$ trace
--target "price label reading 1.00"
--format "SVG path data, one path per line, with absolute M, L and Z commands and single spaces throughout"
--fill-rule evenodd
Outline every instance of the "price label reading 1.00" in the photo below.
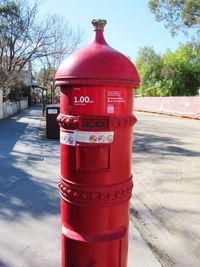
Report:
M 75 106 L 77 104 L 84 104 L 93 103 L 93 100 L 92 102 L 89 96 L 83 96 L 77 97 L 79 96 L 74 96 L 74 102 Z

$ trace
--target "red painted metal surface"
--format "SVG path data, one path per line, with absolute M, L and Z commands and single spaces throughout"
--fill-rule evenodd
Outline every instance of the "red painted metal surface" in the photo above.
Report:
M 56 74 L 56 81 L 57 85 L 78 84 L 89 85 L 112 85 L 112 86 L 116 85 L 131 86 L 135 88 L 139 87 L 139 76 L 137 71 L 133 63 L 126 57 L 117 51 L 111 48 L 106 42 L 103 35 L 103 29 L 99 29 L 94 25 L 95 30 L 95 34 L 93 39 L 91 43 L 82 49 L 79 50 L 68 57 L 60 66 Z
M 131 196 L 133 185 L 131 171 L 132 137 L 132 127 L 136 121 L 133 112 L 133 88 L 139 86 L 139 76 L 133 64 L 123 55 L 109 47 L 103 36 L 104 20 L 94 20 L 93 24 L 96 32 L 93 42 L 86 47 L 70 56 L 59 68 L 56 75 L 56 83 L 61 86 L 60 107 L 60 114 L 57 119 L 60 125 L 61 137 L 60 151 L 61 155 L 61 172 L 59 185 L 61 198 L 62 245 L 62 267 L 125 267 L 127 263 L 129 213 L 129 200 Z

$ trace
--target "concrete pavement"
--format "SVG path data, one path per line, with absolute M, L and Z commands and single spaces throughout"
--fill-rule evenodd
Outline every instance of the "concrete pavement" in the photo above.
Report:
M 133 174 L 135 185 L 132 201 L 131 214 L 136 214 L 135 223 L 143 237 L 150 246 L 161 262 L 162 266 L 177 266 L 186 267 L 190 266 L 200 267 L 200 170 L 200 141 L 199 143 L 200 121 L 193 120 L 139 112 L 135 114 L 138 120 L 134 128 Z
M 20 114 L 8 119 L 0 121 L 0 267 L 60 267 L 60 220 L 59 195 L 57 185 L 59 174 L 59 141 L 48 140 L 44 137 L 41 116 L 41 106 L 36 105 Z M 130 223 L 128 267 L 160 267 L 161 265 L 150 248 L 141 236 L 136 223 L 137 215 L 132 214 Z
M 58 141 L 50 141 L 40 138 L 40 108 L 37 106 L 29 110 L 27 110 L 23 113 L 12 118 L 0 121 L 0 184 L 1 182 L 0 191 L 0 266 L 11 267 L 34 266 L 59 266 L 59 259 L 60 243 L 59 236 L 60 232 L 59 207 L 59 198 L 57 186 L 59 159 Z

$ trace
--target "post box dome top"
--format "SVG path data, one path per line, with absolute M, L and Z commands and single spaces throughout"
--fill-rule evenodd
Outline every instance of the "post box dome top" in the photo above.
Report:
M 105 40 L 103 34 L 104 28 L 107 22 L 101 19 L 97 20 L 94 19 L 92 22 L 93 28 L 94 26 L 95 35 L 91 43 L 85 47 L 73 53 L 66 59 L 63 62 L 58 69 L 55 77 L 56 85 L 73 85 L 77 84 L 104 85 L 117 85 L 131 86 L 138 89 L 140 81 L 138 73 L 133 63 L 125 56 L 119 52 L 109 46 Z

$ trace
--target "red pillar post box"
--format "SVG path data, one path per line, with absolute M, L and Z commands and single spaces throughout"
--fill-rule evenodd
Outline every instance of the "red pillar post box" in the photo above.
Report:
M 136 121 L 133 112 L 133 88 L 139 87 L 139 77 L 136 69 L 129 59 L 109 46 L 104 39 L 103 32 L 106 20 L 92 20 L 95 33 L 94 38 L 90 44 L 69 56 L 60 66 L 56 74 L 56 84 L 60 86 L 60 114 L 57 119 L 60 125 L 60 134 L 61 172 L 59 185 L 61 198 L 62 244 L 62 267 L 125 267 L 127 263 L 128 237 L 129 211 L 129 200 L 131 196 L 133 184 L 131 170 L 132 138 L 132 127 Z

